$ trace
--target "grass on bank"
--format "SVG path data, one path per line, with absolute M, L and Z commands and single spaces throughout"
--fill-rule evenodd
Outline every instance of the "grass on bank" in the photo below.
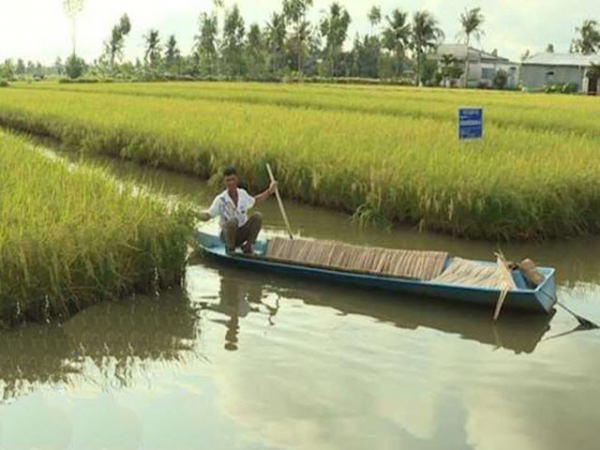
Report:
M 407 115 L 389 115 L 369 111 L 328 110 L 259 103 L 207 100 L 201 90 L 211 89 L 210 95 L 227 97 L 229 92 L 243 89 L 238 86 L 212 84 L 201 89 L 191 84 L 187 97 L 144 94 L 155 88 L 141 85 L 139 95 L 106 92 L 84 93 L 43 89 L 7 89 L 0 96 L 0 124 L 58 139 L 68 147 L 81 152 L 97 152 L 180 171 L 195 173 L 207 179 L 224 165 L 236 164 L 254 190 L 267 185 L 264 162 L 273 163 L 285 195 L 307 202 L 372 217 L 408 223 L 461 236 L 492 239 L 566 237 L 600 230 L 600 163 L 597 157 L 599 141 L 595 134 L 562 129 L 555 131 L 544 124 L 544 117 L 555 115 L 545 102 L 520 108 L 535 111 L 527 117 L 539 117 L 540 128 L 515 126 L 489 120 L 483 142 L 458 143 L 455 120 L 412 114 L 413 103 L 406 101 Z M 349 88 L 351 99 L 338 96 L 336 87 L 319 96 L 341 103 L 373 95 L 383 102 L 383 97 L 405 95 L 386 88 Z M 493 102 L 528 101 L 526 95 L 468 92 L 470 103 Z M 427 91 L 407 90 L 406 95 L 440 103 Z M 260 95 L 269 97 L 268 86 L 239 85 Z M 284 87 L 293 95 L 306 96 L 305 87 Z M 457 95 L 439 90 L 441 96 Z M 596 104 L 585 103 L 592 111 Z M 281 88 L 275 85 L 274 97 Z M 394 108 L 403 108 L 401 100 Z
M 130 186 L 116 184 L 102 170 L 71 166 L 66 161 L 49 158 L 33 148 L 21 138 L 0 132 L 0 213 L 3 219 L 0 223 L 0 320 L 6 323 L 23 319 L 39 320 L 51 316 L 66 315 L 98 301 L 117 298 L 136 292 L 148 293 L 179 284 L 183 273 L 192 221 L 190 213 L 182 209 L 173 209 Z

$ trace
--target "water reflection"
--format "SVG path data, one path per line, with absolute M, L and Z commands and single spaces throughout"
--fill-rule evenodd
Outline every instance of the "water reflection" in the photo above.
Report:
M 253 277 L 249 277 L 243 273 L 233 272 L 231 273 L 220 273 L 220 284 L 218 296 L 218 303 L 200 302 L 202 309 L 216 312 L 227 317 L 227 319 L 218 318 L 210 319 L 215 322 L 226 326 L 224 349 L 231 351 L 238 350 L 239 340 L 240 318 L 245 318 L 251 313 L 266 314 L 268 322 L 272 327 L 275 323 L 274 319 L 279 309 L 279 297 L 276 301 L 274 306 L 263 300 L 263 286 Z
M 9 402 L 30 392 L 43 383 L 65 387 L 82 377 L 86 382 L 105 389 L 118 389 L 128 386 L 148 372 L 148 362 L 176 364 L 192 357 L 199 357 L 196 350 L 199 331 L 199 314 L 179 289 L 157 298 L 138 298 L 120 302 L 99 304 L 79 313 L 65 323 L 46 326 L 32 324 L 19 329 L 0 333 L 0 398 L 5 402 Z
M 442 301 L 404 296 L 372 291 L 351 289 L 308 280 L 236 269 L 210 262 L 205 264 L 218 274 L 220 286 L 215 302 L 201 302 L 203 308 L 219 313 L 227 318 L 216 318 L 212 320 L 227 327 L 224 347 L 229 350 L 238 350 L 240 329 L 243 325 L 242 319 L 253 313 L 266 315 L 270 324 L 275 325 L 274 319 L 280 306 L 281 299 L 300 300 L 306 305 L 333 308 L 342 316 L 351 315 L 369 317 L 405 330 L 426 328 L 460 336 L 462 339 L 475 341 L 489 346 L 511 350 L 516 353 L 532 353 L 548 330 L 554 313 L 547 315 L 532 315 L 506 312 L 496 324 L 492 320 L 492 312 L 484 308 L 476 308 L 466 305 L 449 305 Z

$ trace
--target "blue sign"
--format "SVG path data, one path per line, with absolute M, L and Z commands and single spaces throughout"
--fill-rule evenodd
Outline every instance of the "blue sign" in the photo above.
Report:
M 483 108 L 459 108 L 459 140 L 481 139 L 483 136 Z

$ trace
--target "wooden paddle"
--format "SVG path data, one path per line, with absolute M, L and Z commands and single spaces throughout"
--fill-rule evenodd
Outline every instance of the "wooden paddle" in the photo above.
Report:
M 281 213 L 285 223 L 290 239 L 292 240 L 294 239 L 290 224 L 287 215 L 280 195 L 278 189 L 276 189 L 275 193 Z M 269 174 L 270 179 L 272 183 L 275 182 L 275 179 L 271 168 L 269 163 L 267 163 L 266 168 Z

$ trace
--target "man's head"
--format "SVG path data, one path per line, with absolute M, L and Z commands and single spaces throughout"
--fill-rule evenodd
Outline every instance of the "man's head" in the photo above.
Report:
M 235 167 L 228 167 L 223 170 L 224 183 L 227 189 L 232 190 L 237 188 L 239 183 L 239 179 Z

